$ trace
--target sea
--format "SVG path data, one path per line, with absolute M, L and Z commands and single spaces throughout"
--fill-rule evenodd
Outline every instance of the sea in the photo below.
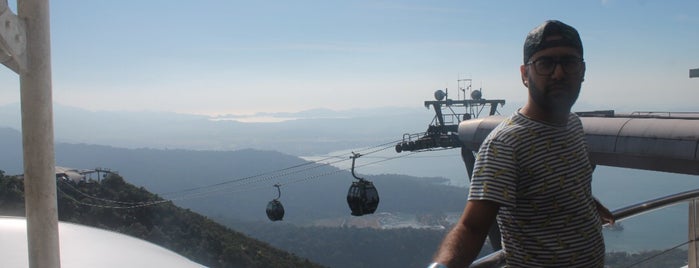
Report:
M 621 208 L 669 195 L 699 188 L 699 176 L 622 168 L 603 166 L 597 166 L 593 176 L 593 195 L 612 211 Z M 652 211 L 618 222 L 616 228 L 604 228 L 604 233 L 607 252 L 640 252 L 654 250 L 664 250 L 676 247 L 685 249 L 688 238 L 688 203 L 684 202 Z M 468 181 L 465 167 L 460 157 L 460 151 L 456 149 L 439 150 L 416 153 L 397 153 L 392 149 L 366 155 L 357 159 L 355 172 L 360 175 L 393 174 L 401 174 L 419 177 L 442 177 L 447 179 L 446 183 L 458 187 L 464 187 L 464 193 L 467 193 Z M 428 226 L 420 226 L 413 215 L 397 214 L 390 217 L 391 221 L 385 221 L 385 228 L 403 227 L 424 228 L 432 228 Z M 342 156 L 349 157 L 352 151 L 338 151 L 323 155 L 302 157 L 310 162 Z M 338 168 L 348 169 L 352 161 L 343 161 L 336 164 Z M 462 211 L 450 212 L 448 218 L 455 221 Z

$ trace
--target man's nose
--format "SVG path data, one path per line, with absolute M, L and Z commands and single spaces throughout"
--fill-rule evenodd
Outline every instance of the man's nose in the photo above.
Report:
M 565 75 L 565 71 L 564 71 L 561 63 L 557 62 L 555 64 L 553 73 L 551 74 L 551 78 L 554 79 L 558 80 L 563 78 Z

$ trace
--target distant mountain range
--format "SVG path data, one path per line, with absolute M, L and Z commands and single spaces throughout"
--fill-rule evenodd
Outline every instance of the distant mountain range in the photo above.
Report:
M 340 150 L 346 150 L 401 140 L 404 133 L 417 133 L 424 132 L 432 121 L 435 114 L 432 108 L 425 108 L 422 103 L 416 103 L 410 107 L 390 107 L 346 110 L 314 109 L 290 113 L 286 112 L 268 113 L 263 112 L 250 115 L 229 115 L 211 116 L 149 111 L 93 111 L 62 105 L 54 105 L 55 142 L 92 144 L 128 148 L 178 149 L 197 150 L 233 150 L 248 149 L 271 150 L 298 156 L 318 155 Z M 21 130 L 20 104 L 0 105 L 0 127 L 9 127 L 17 130 Z M 500 114 L 509 115 L 522 105 L 522 101 L 509 100 L 504 107 L 499 107 Z M 574 111 L 608 110 L 620 107 L 601 107 L 586 103 L 579 103 L 574 107 Z M 249 122 L 256 118 L 272 119 L 276 122 Z M 683 111 L 680 106 L 672 110 Z M 633 111 L 626 108 L 623 112 Z
M 134 112 L 90 111 L 78 108 L 56 105 L 54 109 L 55 142 L 95 144 L 125 148 L 185 149 L 196 150 L 236 150 L 248 148 L 277 151 L 299 156 L 327 153 L 333 151 L 379 144 L 400 139 L 404 133 L 424 132 L 434 116 L 434 112 L 423 108 L 418 103 L 415 108 L 384 108 L 360 110 L 335 111 L 323 109 L 308 110 L 297 113 L 262 113 L 251 116 L 256 117 L 272 117 L 287 121 L 272 123 L 244 123 L 236 120 L 248 120 L 248 116 L 229 115 L 213 117 L 208 116 L 146 111 Z M 0 106 L 0 127 L 4 126 L 20 130 L 21 126 L 20 108 L 18 104 Z

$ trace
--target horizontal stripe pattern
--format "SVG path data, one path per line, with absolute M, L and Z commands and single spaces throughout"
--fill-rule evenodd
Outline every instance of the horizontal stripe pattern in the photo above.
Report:
M 504 121 L 489 134 L 477 154 L 472 183 L 469 191 L 469 200 L 488 200 L 498 202 L 501 206 L 498 216 L 508 267 L 604 267 L 604 244 L 601 232 L 601 224 L 591 192 L 592 167 L 589 161 L 582 125 L 578 117 L 571 113 L 567 126 L 559 127 L 532 120 L 517 112 Z

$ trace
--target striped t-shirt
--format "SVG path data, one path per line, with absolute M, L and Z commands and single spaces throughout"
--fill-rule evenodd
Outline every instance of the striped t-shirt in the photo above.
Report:
M 470 187 L 469 200 L 490 200 L 501 204 L 497 219 L 501 232 L 508 267 L 603 267 L 605 250 L 601 229 L 601 223 L 591 192 L 592 167 L 587 154 L 587 147 L 580 119 L 571 113 L 566 126 L 556 126 L 532 120 L 516 112 L 492 131 L 481 146 L 476 158 L 472 183 Z

